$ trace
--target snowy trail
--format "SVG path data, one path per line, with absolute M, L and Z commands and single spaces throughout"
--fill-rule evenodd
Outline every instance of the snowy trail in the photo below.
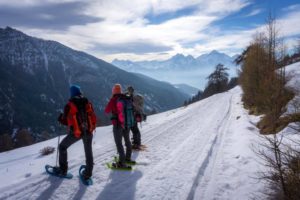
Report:
M 94 186 L 87 187 L 81 184 L 77 175 L 79 166 L 84 163 L 83 145 L 81 141 L 69 148 L 69 160 L 70 172 L 75 175 L 73 179 L 67 180 L 47 176 L 44 172 L 44 164 L 55 164 L 55 155 L 39 157 L 37 153 L 42 148 L 46 146 L 56 146 L 57 139 L 51 140 L 31 146 L 0 154 L 0 167 L 1 179 L 5 181 L 0 184 L 0 199 L 121 199 L 170 199 L 175 200 L 190 199 L 242 199 L 250 198 L 251 193 L 257 191 L 260 186 L 248 178 L 254 173 L 254 169 L 247 170 L 246 166 L 255 166 L 253 153 L 249 149 L 250 140 L 255 138 L 254 129 L 246 113 L 242 108 L 240 101 L 241 90 L 237 87 L 231 91 L 216 95 L 192 105 L 152 116 L 142 125 L 142 142 L 148 146 L 146 151 L 134 152 L 132 156 L 139 163 L 132 172 L 112 171 L 105 167 L 106 162 L 111 161 L 116 152 L 111 131 L 111 126 L 97 129 L 93 145 L 95 166 L 93 174 Z

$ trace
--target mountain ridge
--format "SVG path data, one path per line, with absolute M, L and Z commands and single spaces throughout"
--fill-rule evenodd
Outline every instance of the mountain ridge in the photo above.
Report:
M 42 138 L 41 134 L 44 130 L 54 136 L 58 134 L 59 128 L 56 119 L 69 97 L 69 88 L 71 84 L 76 84 L 80 85 L 83 91 L 84 95 L 90 99 L 94 105 L 97 115 L 101 117 L 102 124 L 109 123 L 109 118 L 104 115 L 104 108 L 111 95 L 111 88 L 115 83 L 119 83 L 124 87 L 131 85 L 140 93 L 145 96 L 145 101 L 146 111 L 150 111 L 155 110 L 159 112 L 171 109 L 182 105 L 187 95 L 179 91 L 170 84 L 161 82 L 156 80 L 147 80 L 132 73 L 127 72 L 91 55 L 81 51 L 74 50 L 56 41 L 39 39 L 34 37 L 29 36 L 13 28 L 8 27 L 4 29 L 0 27 L 0 83 L 1 87 L 0 94 L 0 134 L 7 133 L 12 134 L 15 129 L 25 128 L 32 131 L 36 138 Z M 172 101 L 167 100 L 172 97 Z
M 231 77 L 236 76 L 235 64 L 234 63 L 235 57 L 231 57 L 223 53 L 214 50 L 209 53 L 194 57 L 190 55 L 177 54 L 168 59 L 160 61 L 156 60 L 148 61 L 139 61 L 135 62 L 128 60 L 124 60 L 116 59 L 112 61 L 112 64 L 124 70 L 131 72 L 141 73 L 159 80 L 165 81 L 169 82 L 173 84 L 179 84 L 184 83 L 203 90 L 205 86 L 206 82 L 206 77 L 211 73 L 212 73 L 216 65 L 220 63 L 224 65 L 229 69 L 229 73 Z
M 196 57 L 194 57 L 191 55 L 185 55 L 178 53 L 168 59 L 159 61 L 160 60 L 140 61 L 133 61 L 126 59 L 127 60 L 118 59 L 114 59 L 111 63 L 118 67 L 125 69 L 125 70 L 136 65 L 141 68 L 144 68 L 149 69 L 146 67 L 141 66 L 144 65 L 148 66 L 149 64 L 153 64 L 155 69 L 165 69 L 170 70 L 173 68 L 162 66 L 169 63 L 173 64 L 175 65 L 173 66 L 178 66 L 178 64 L 174 64 L 176 62 L 186 62 L 181 64 L 184 64 L 189 63 L 195 65 L 190 69 L 194 69 L 197 67 L 201 67 L 201 64 L 203 64 L 203 60 L 207 60 L 211 59 L 215 57 L 220 57 L 223 59 L 219 62 L 222 63 L 225 59 L 226 63 L 223 64 L 234 64 L 229 62 L 233 62 L 235 57 L 228 56 L 227 54 L 223 53 L 220 52 L 216 50 L 213 50 L 209 53 L 203 54 Z M 155 67 L 155 65 L 159 65 L 159 67 Z M 181 69 L 185 69 L 187 68 L 183 68 Z M 176 68 L 179 69 L 181 68 Z

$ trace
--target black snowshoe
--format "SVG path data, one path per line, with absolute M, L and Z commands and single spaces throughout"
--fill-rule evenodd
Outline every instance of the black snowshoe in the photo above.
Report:
M 73 176 L 72 174 L 67 172 L 60 169 L 59 167 L 55 166 L 46 165 L 45 168 L 46 172 L 50 175 L 58 177 L 63 178 L 71 179 Z

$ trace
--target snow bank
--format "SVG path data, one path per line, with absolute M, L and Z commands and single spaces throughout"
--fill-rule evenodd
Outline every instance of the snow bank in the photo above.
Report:
M 300 62 L 299 62 L 286 66 L 286 76 L 288 81 L 287 82 L 286 87 L 290 89 L 295 93 L 295 97 L 287 104 L 287 110 L 286 114 L 290 114 L 298 112 L 300 112 Z

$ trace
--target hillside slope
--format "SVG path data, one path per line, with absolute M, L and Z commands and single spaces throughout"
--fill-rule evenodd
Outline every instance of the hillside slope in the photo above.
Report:
M 8 27 L 0 30 L 0 115 L 1 119 L 0 124 L 0 134 L 8 133 L 12 134 L 14 129 L 23 128 L 28 128 L 32 131 L 34 136 L 38 136 L 42 131 L 46 131 L 53 135 L 57 132 L 57 116 L 58 116 L 69 97 L 69 86 L 72 84 L 79 84 L 85 94 L 93 104 L 98 116 L 103 117 L 104 107 L 107 103 L 111 95 L 111 88 L 116 83 L 121 83 L 125 90 L 127 85 L 132 85 L 138 92 L 145 96 L 145 103 L 148 110 L 164 111 L 181 106 L 188 96 L 179 91 L 170 84 L 152 79 L 148 80 L 122 70 L 102 60 L 82 52 L 74 50 L 54 41 L 43 40 L 29 36 L 17 30 Z
M 106 162 L 111 161 L 116 152 L 111 126 L 97 128 L 93 144 L 95 166 L 93 175 L 94 185 L 89 187 L 82 185 L 77 175 L 80 165 L 85 163 L 82 141 L 69 148 L 69 171 L 75 175 L 71 180 L 60 179 L 55 177 L 49 177 L 44 171 L 44 164 L 55 164 L 55 154 L 39 157 L 39 150 L 46 146 L 56 146 L 57 138 L 27 147 L 0 154 L 0 172 L 2 181 L 0 183 L 0 199 L 105 199 L 136 199 L 140 200 L 157 199 L 172 199 L 176 200 L 189 199 L 249 199 L 264 187 L 253 178 L 260 167 L 256 161 L 256 156 L 250 148 L 252 142 L 259 139 L 257 130 L 254 124 L 257 118 L 249 116 L 242 106 L 241 99 L 241 89 L 237 87 L 227 92 L 218 94 L 189 106 L 150 116 L 141 128 L 143 143 L 148 146 L 147 151 L 133 153 L 132 158 L 140 163 L 132 172 L 112 171 L 105 167 Z

